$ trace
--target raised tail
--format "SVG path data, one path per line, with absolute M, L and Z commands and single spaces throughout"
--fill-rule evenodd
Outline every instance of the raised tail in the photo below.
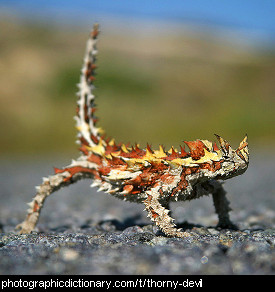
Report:
M 84 59 L 84 63 L 81 72 L 80 83 L 78 84 L 79 90 L 77 94 L 78 95 L 77 108 L 76 123 L 76 127 L 78 130 L 78 142 L 81 146 L 80 150 L 85 152 L 89 148 L 97 146 L 100 140 L 100 128 L 96 127 L 96 122 L 97 120 L 94 113 L 95 111 L 95 104 L 94 102 L 95 96 L 93 92 L 95 88 L 94 84 L 95 78 L 96 60 L 97 50 L 96 45 L 99 32 L 99 28 L 98 24 L 94 24 L 93 29 L 87 42 L 86 51 Z

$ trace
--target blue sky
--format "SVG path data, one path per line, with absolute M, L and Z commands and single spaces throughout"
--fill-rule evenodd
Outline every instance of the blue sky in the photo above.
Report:
M 274 40 L 275 38 L 275 1 L 273 0 L 206 0 L 105 0 L 4 0 L 0 0 L 0 11 L 11 11 L 14 13 L 38 19 L 57 21 L 68 21 L 69 23 L 80 24 L 89 19 L 101 20 L 105 17 L 111 17 L 152 21 L 160 21 L 174 23 L 185 23 L 218 28 L 225 28 L 240 31 L 245 31 L 251 35 L 260 36 Z

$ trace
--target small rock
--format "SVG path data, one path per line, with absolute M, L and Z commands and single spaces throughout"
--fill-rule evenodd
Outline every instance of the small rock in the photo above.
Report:
M 75 260 L 79 257 L 79 253 L 75 250 L 70 248 L 64 248 L 60 251 L 62 258 L 66 261 L 71 261 Z

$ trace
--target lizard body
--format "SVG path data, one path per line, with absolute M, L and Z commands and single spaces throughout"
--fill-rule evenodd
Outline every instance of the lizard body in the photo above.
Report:
M 168 236 L 183 237 L 189 235 L 177 228 L 173 219 L 169 214 L 168 202 L 190 200 L 212 193 L 215 209 L 219 219 L 219 226 L 224 227 L 232 226 L 229 217 L 229 203 L 225 196 L 225 192 L 220 181 L 242 174 L 248 167 L 249 157 L 247 135 L 234 151 L 227 141 L 216 134 L 220 147 L 207 140 L 185 141 L 189 151 L 182 147 L 178 150 L 172 148 L 166 152 L 162 146 L 153 151 L 149 145 L 144 149 L 140 149 L 138 145 L 130 146 L 123 144 L 116 144 L 114 139 L 103 138 L 102 130 L 96 126 L 94 86 L 97 49 L 98 26 L 96 23 L 88 41 L 80 80 L 77 105 L 76 126 L 78 130 L 78 140 L 82 154 L 78 159 L 62 169 L 55 168 L 55 174 L 43 179 L 43 183 L 37 187 L 37 192 L 31 203 L 25 221 L 18 225 L 21 233 L 30 233 L 35 227 L 46 198 L 52 193 L 62 187 L 67 186 L 83 178 L 88 178 L 93 180 L 92 186 L 109 193 L 114 196 L 124 200 L 143 203 L 150 219 Z

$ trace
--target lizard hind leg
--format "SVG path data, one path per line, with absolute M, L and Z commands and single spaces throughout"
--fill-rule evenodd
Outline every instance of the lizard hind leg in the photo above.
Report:
M 181 231 L 181 229 L 177 229 L 175 223 L 173 222 L 174 220 L 169 214 L 170 210 L 164 207 L 168 206 L 168 204 L 167 203 L 163 204 L 160 203 L 159 192 L 155 189 L 150 189 L 152 190 L 145 192 L 147 193 L 147 197 L 144 201 L 145 206 L 145 210 L 148 212 L 148 216 L 161 230 L 166 236 L 173 237 L 181 237 L 179 238 L 189 237 L 190 235 L 189 233 Z
M 58 169 L 55 169 L 56 173 L 46 178 L 43 178 L 43 182 L 40 186 L 36 187 L 37 192 L 32 201 L 28 203 L 29 207 L 27 215 L 24 221 L 16 226 L 16 229 L 19 229 L 19 233 L 22 234 L 27 233 L 31 233 L 35 227 L 38 221 L 40 214 L 41 210 L 44 205 L 46 198 L 54 192 L 58 190 L 62 187 L 67 186 L 79 180 L 88 176 L 91 177 L 92 173 L 94 169 L 73 165 L 75 166 L 70 166 L 62 170 Z

